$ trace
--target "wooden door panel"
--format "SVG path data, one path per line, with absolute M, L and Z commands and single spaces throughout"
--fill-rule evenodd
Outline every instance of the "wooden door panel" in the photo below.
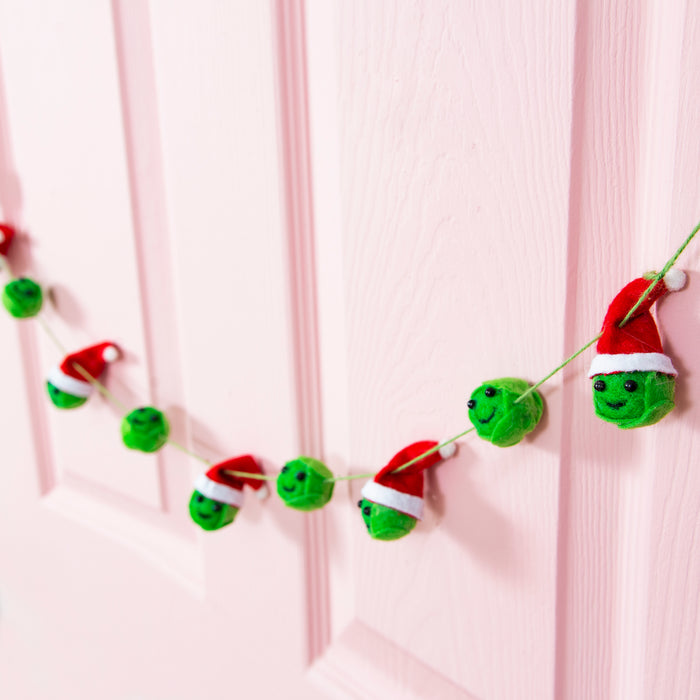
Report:
M 146 386 L 145 370 L 132 357 L 144 355 L 143 318 L 139 295 L 139 259 L 134 243 L 122 125 L 120 116 L 118 74 L 115 60 L 109 3 L 75 3 L 60 7 L 31 2 L 3 4 L 1 19 L 4 28 L 3 63 L 6 75 L 5 88 L 12 149 L 21 183 L 21 210 L 17 212 L 29 236 L 24 252 L 32 267 L 26 270 L 52 288 L 56 307 L 46 315 L 67 348 L 73 350 L 100 339 L 114 337 L 134 354 L 123 363 L 122 376 L 131 385 Z M 160 506 L 157 471 L 136 458 L 121 455 L 113 411 L 98 404 L 89 415 L 90 430 L 71 413 L 48 412 L 48 429 L 40 439 L 52 439 L 51 481 L 61 481 L 64 476 L 104 487 L 152 508 Z M 42 338 L 39 344 L 39 378 L 61 359 L 61 352 Z M 85 454 L 103 455 L 97 460 L 82 459 Z M 76 230 L 84 235 L 80 240 L 72 239 Z
M 688 447 L 693 441 L 696 413 L 685 400 L 694 383 L 691 371 L 680 370 L 677 410 L 661 424 L 642 431 L 622 432 L 593 418 L 587 384 L 581 381 L 566 383 L 563 410 L 568 419 L 563 434 L 560 510 L 558 633 L 556 695 L 569 697 L 692 697 L 694 693 L 692 624 L 676 616 L 673 661 L 659 650 L 659 617 L 669 614 L 662 590 L 667 584 L 680 608 L 695 606 L 685 595 L 687 561 L 693 549 L 686 524 L 694 507 L 673 491 L 688 472 Z M 697 119 L 682 88 L 695 58 L 689 46 L 695 21 L 685 9 L 675 5 L 668 13 L 657 4 L 624 14 L 611 13 L 606 3 L 591 3 L 577 9 L 578 36 L 575 73 L 583 77 L 574 98 L 570 270 L 574 270 L 567 313 L 566 347 L 577 348 L 597 325 L 607 304 L 624 282 L 646 270 L 659 268 L 697 221 L 696 160 L 691 164 L 687 154 L 697 153 L 697 130 L 687 127 Z M 697 326 L 677 322 L 693 305 L 693 273 L 688 290 L 661 303 L 657 315 L 666 350 L 678 367 L 689 368 L 683 352 L 698 338 Z M 686 545 L 658 548 L 670 527 L 677 530 Z M 697 267 L 697 255 L 690 249 L 678 264 L 687 270 Z
M 212 461 L 251 451 L 272 473 L 301 452 L 320 457 L 338 474 L 376 471 L 410 441 L 448 437 L 467 427 L 466 399 L 480 381 L 511 374 L 535 381 L 596 333 L 609 299 L 632 276 L 662 263 L 698 217 L 697 13 L 691 5 L 660 3 L 621 8 L 608 3 L 400 2 L 113 0 L 62 2 L 1 0 L 0 10 L 0 213 L 25 229 L 16 267 L 55 289 L 46 317 L 70 350 L 110 336 L 128 352 L 109 372 L 107 384 L 129 407 L 151 402 L 167 410 L 175 439 Z M 189 698 L 205 694 L 297 698 L 672 698 L 697 696 L 697 607 L 694 364 L 700 334 L 692 291 L 699 278 L 692 272 L 690 290 L 663 302 L 658 315 L 668 351 L 681 369 L 677 410 L 658 427 L 625 433 L 594 418 L 585 373 L 592 351 L 545 385 L 546 414 L 536 432 L 517 447 L 502 450 L 469 435 L 456 457 L 429 473 L 426 518 L 408 538 L 391 544 L 369 540 L 356 507 L 362 481 L 338 482 L 332 504 L 314 515 L 291 511 L 274 496 L 263 504 L 250 496 L 234 524 L 220 533 L 199 533 L 186 515 L 192 479 L 205 466 L 170 447 L 151 457 L 121 447 L 118 411 L 97 396 L 77 412 L 57 412 L 44 397 L 43 378 L 60 354 L 33 323 L 3 318 L 7 400 L 0 407 L 7 456 L 0 493 L 0 695 L 20 698 Z M 681 267 L 697 268 L 696 247 L 688 250 Z
M 678 420 L 667 427 L 654 443 L 654 463 L 646 474 L 645 492 L 648 517 L 646 549 L 639 562 L 650 579 L 636 612 L 642 611 L 629 627 L 638 631 L 640 617 L 647 627 L 644 637 L 636 641 L 642 649 L 633 672 L 641 677 L 646 697 L 692 697 L 700 693 L 700 667 L 697 647 L 699 570 L 697 556 L 698 504 L 698 406 L 694 398 L 700 393 L 700 379 L 695 369 L 700 333 L 697 298 L 700 256 L 697 246 L 686 251 L 680 263 L 691 274 L 688 291 L 664 305 L 663 321 L 667 344 L 683 376 L 678 386 Z M 700 100 L 697 89 L 697 74 L 700 67 L 700 18 L 694 6 L 678 4 L 665 13 L 659 5 L 652 17 L 656 31 L 652 33 L 654 99 L 651 104 L 655 119 L 649 124 L 648 137 L 655 149 L 648 165 L 645 191 L 648 197 L 645 221 L 650 247 L 656 256 L 657 238 L 668 238 L 671 247 L 698 219 L 700 144 L 699 116 Z M 663 187 L 655 186 L 657 172 L 662 174 Z M 669 230 L 668 236 L 657 236 L 660 231 Z
M 84 343 L 111 332 L 129 354 L 112 369 L 107 385 L 128 405 L 151 401 L 167 411 L 175 437 L 212 461 L 251 451 L 272 471 L 301 451 L 296 384 L 295 317 L 304 311 L 290 302 L 291 266 L 277 118 L 277 86 L 273 48 L 278 38 L 272 8 L 263 3 L 109 3 L 73 2 L 52 14 L 37 4 L 2 3 L 0 41 L 9 150 L 4 143 L 2 172 L 17 171 L 23 203 L 2 213 L 29 230 L 41 253 L 32 248 L 27 271 L 58 286 L 58 306 L 49 319 L 61 335 Z M 120 446 L 118 414 L 97 397 L 83 410 L 60 417 L 48 410 L 41 385 L 44 360 L 56 354 L 31 323 L 18 328 L 21 350 L 3 355 L 9 365 L 21 357 L 27 373 L 17 377 L 26 424 L 36 424 L 38 458 L 79 465 L 48 483 L 40 501 L 27 467 L 28 430 L 17 430 L 7 445 L 18 484 L 4 514 L 13 525 L 2 531 L 3 559 L 14 564 L 2 570 L 1 678 L 9 696 L 46 697 L 51 691 L 67 697 L 183 697 L 227 691 L 312 699 L 319 696 L 303 676 L 306 660 L 305 519 L 273 498 L 264 506 L 251 496 L 233 527 L 204 537 L 189 521 L 186 509 L 194 476 L 205 467 L 168 447 L 154 457 L 133 453 Z M 61 129 L 69 129 L 73 108 L 80 118 L 68 134 L 80 147 L 36 141 L 23 119 L 41 105 L 43 79 L 91 87 L 72 108 L 62 104 Z M 96 240 L 102 268 L 90 267 L 89 284 L 78 278 L 78 254 Z M 60 159 L 71 154 L 84 163 L 73 164 L 69 180 L 60 180 Z M 67 301 L 80 302 L 80 316 L 62 317 Z M 57 44 L 48 60 L 32 42 Z M 38 658 L 46 659 L 39 673 L 23 676 Z M 74 62 L 62 43 L 79 42 Z M 24 59 L 21 43 L 38 54 L 34 61 Z M 51 439 L 45 439 L 41 420 L 49 421 Z M 81 209 L 69 224 L 65 209 Z M 256 651 L 250 659 L 235 640 Z M 3 186 L 3 209 L 13 193 Z M 93 105 L 95 124 L 84 115 Z M 224 680 L 215 669 L 229 669 Z M 15 322 L 4 319 L 9 334 Z
M 402 446 L 417 439 L 441 439 L 467 428 L 466 401 L 472 388 L 490 378 L 515 375 L 534 380 L 559 361 L 562 351 L 567 237 L 573 7 L 550 3 L 526 13 L 513 12 L 511 5 L 441 3 L 439 9 L 399 3 L 337 3 L 333 14 L 321 2 L 308 2 L 309 73 L 314 175 L 325 197 L 316 198 L 317 222 L 328 221 L 332 231 L 318 230 L 320 279 L 328 281 L 335 306 L 330 309 L 321 286 L 321 348 L 336 348 L 341 318 L 347 389 L 324 403 L 324 420 L 334 426 L 347 416 L 347 430 L 325 448 L 344 467 L 357 472 L 376 471 Z M 387 544 L 370 541 L 354 508 L 361 483 L 340 490 L 343 512 L 332 532 L 353 555 L 351 567 L 331 556 L 331 593 L 346 601 L 332 608 L 339 619 L 325 659 L 329 675 L 338 672 L 356 637 L 369 638 L 394 650 L 393 682 L 396 693 L 413 658 L 418 678 L 450 689 L 456 697 L 546 697 L 551 691 L 554 657 L 560 383 L 554 379 L 544 390 L 548 411 L 534 438 L 513 449 L 501 450 L 469 436 L 456 459 L 441 466 L 430 479 L 428 515 L 416 531 L 403 541 Z M 375 697 L 370 645 L 353 653 L 368 662 L 351 677 L 367 696 Z M 339 273 L 335 250 L 343 250 L 341 291 L 323 270 L 326 261 Z M 351 602 L 340 588 L 351 571 L 355 593 Z M 342 216 L 335 222 L 324 200 L 340 203 Z M 336 385 L 337 359 L 323 378 Z M 327 65 L 338 65 L 335 82 Z M 330 179 L 340 192 L 328 194 Z

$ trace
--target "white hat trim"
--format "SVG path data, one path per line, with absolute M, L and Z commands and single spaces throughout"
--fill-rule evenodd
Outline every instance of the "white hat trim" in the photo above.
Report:
M 244 501 L 244 496 L 243 491 L 212 480 L 204 473 L 198 476 L 194 485 L 195 490 L 208 498 L 240 508 Z
M 87 398 L 91 395 L 92 387 L 89 382 L 80 380 L 66 375 L 57 365 L 49 371 L 48 381 L 60 390 L 71 395 L 83 398 Z
M 589 378 L 601 374 L 609 374 L 623 372 L 646 371 L 655 371 L 675 376 L 678 374 L 669 357 L 661 353 L 632 353 L 628 354 L 598 354 L 593 360 L 589 372 Z
M 424 502 L 423 498 L 411 495 L 383 485 L 373 480 L 369 480 L 364 486 L 361 491 L 362 496 L 368 500 L 379 504 L 384 505 L 409 515 L 417 519 L 422 519 Z

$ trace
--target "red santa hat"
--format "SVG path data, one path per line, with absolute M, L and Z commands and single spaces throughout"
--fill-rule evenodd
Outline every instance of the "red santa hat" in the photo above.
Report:
M 208 498 L 240 508 L 244 501 L 243 487 L 247 485 L 254 490 L 259 499 L 267 496 L 268 490 L 264 480 L 234 475 L 226 472 L 231 471 L 247 473 L 254 475 L 263 475 L 262 466 L 250 455 L 245 455 L 221 462 L 213 466 L 205 473 L 200 474 L 197 478 L 194 485 L 195 490 Z
M 624 326 L 620 327 L 622 321 L 652 283 L 650 279 L 640 278 L 633 280 L 620 291 L 611 304 L 604 319 L 602 334 L 597 344 L 598 353 L 593 360 L 589 372 L 589 378 L 597 375 L 639 371 L 655 371 L 674 376 L 678 375 L 670 358 L 663 353 L 663 348 L 656 324 L 651 314 L 651 308 L 654 303 L 669 292 L 680 290 L 685 284 L 686 276 L 683 271 L 672 268 L 654 287 Z
M 16 234 L 15 229 L 9 225 L 0 223 L 0 256 L 7 256 L 11 244 Z
M 434 452 L 398 473 L 394 470 L 440 444 L 434 441 L 421 441 L 409 445 L 396 454 L 387 465 L 363 486 L 361 493 L 363 497 L 372 502 L 389 507 L 418 519 L 422 519 L 424 502 L 423 497 L 424 481 L 423 472 L 428 468 L 453 455 L 456 450 L 455 444 L 451 443 Z
M 101 343 L 88 347 L 65 357 L 61 364 L 49 372 L 48 381 L 57 388 L 66 393 L 77 397 L 86 398 L 90 396 L 92 389 L 91 383 L 75 367 L 80 367 L 91 376 L 96 379 L 104 372 L 107 363 L 115 361 L 120 354 L 117 346 L 111 342 L 101 342 Z

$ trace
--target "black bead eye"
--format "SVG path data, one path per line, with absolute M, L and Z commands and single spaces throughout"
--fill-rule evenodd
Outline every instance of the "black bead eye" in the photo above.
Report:
M 140 408 L 139 407 L 138 412 L 141 414 L 145 412 L 146 410 L 146 408 Z
M 486 387 L 484 391 L 484 395 L 489 398 L 490 398 L 496 395 L 496 389 L 493 387 L 488 386 L 490 387 Z
M 605 391 L 606 387 L 606 383 L 602 380 L 598 380 L 596 381 L 595 381 L 593 386 L 595 390 L 600 392 Z
M 638 383 L 634 380 L 627 380 L 624 385 L 625 390 L 631 393 L 632 392 L 636 391 L 638 387 Z
M 156 414 L 155 414 L 151 416 L 150 419 L 151 422 L 156 422 L 159 420 L 159 416 Z
M 199 495 L 196 497 L 196 501 L 199 503 L 203 502 L 204 501 L 204 497 L 203 495 Z
M 305 479 L 306 477 L 306 473 L 302 471 L 298 471 L 295 475 L 295 478 L 300 481 L 306 480 Z
M 281 472 L 283 473 L 287 473 L 289 471 L 289 467 L 286 465 L 282 468 Z
M 357 505 L 360 509 L 362 506 L 363 501 L 361 500 L 360 499 L 357 503 Z
M 371 507 L 369 506 L 365 506 L 363 509 L 363 514 L 369 516 L 371 512 Z
M 476 405 L 476 401 L 474 399 L 470 399 L 467 403 L 468 408 L 471 409 L 475 408 Z
M 212 510 L 213 512 L 217 512 L 221 510 L 221 504 L 217 502 L 215 502 L 212 506 Z

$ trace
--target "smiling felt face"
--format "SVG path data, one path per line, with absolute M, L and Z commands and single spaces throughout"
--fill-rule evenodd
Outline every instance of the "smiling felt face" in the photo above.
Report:
M 375 539 L 386 541 L 396 540 L 407 535 L 415 528 L 417 521 L 413 517 L 383 505 L 372 502 L 366 499 L 361 499 L 357 504 L 361 511 L 362 516 L 370 536 Z
M 169 433 L 169 425 L 163 413 L 152 407 L 143 407 L 134 410 L 123 418 L 121 428 L 123 442 L 129 448 L 147 452 L 154 452 L 161 448 L 167 441 Z
M 56 407 L 63 409 L 69 409 L 78 407 L 84 404 L 87 400 L 87 398 L 74 396 L 59 389 L 50 382 L 47 381 L 46 385 L 48 394 L 51 400 Z
M 239 509 L 234 506 L 211 499 L 207 497 L 195 490 L 192 494 L 189 504 L 189 510 L 192 520 L 203 529 L 209 531 L 216 530 L 232 523 Z
M 529 384 L 524 380 L 516 378 L 501 378 L 484 383 L 473 392 L 468 403 L 469 417 L 479 436 L 490 441 L 497 446 L 505 447 L 517 444 L 528 433 L 534 429 L 542 416 L 543 404 L 541 397 L 537 391 L 530 392 L 519 404 L 514 402 L 529 388 Z
M 672 376 L 653 371 L 641 372 L 633 372 L 594 376 L 592 384 L 593 388 L 593 398 L 596 415 L 606 421 L 614 423 L 620 428 L 627 429 L 646 426 L 657 422 L 674 408 L 674 398 L 675 380 Z
M 3 304 L 10 314 L 16 318 L 29 318 L 38 314 L 42 306 L 43 298 L 42 291 L 39 285 L 27 278 L 21 278 L 12 281 L 5 286 L 2 297 Z
M 299 457 L 298 459 L 288 462 L 282 469 L 277 479 L 277 492 L 286 505 L 299 510 L 308 511 L 314 510 L 322 507 L 331 499 L 334 487 L 333 476 L 329 469 L 321 462 L 309 457 Z

